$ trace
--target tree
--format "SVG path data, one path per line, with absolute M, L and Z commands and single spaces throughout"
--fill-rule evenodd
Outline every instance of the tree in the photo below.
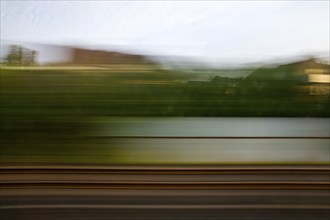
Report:
M 18 66 L 22 66 L 35 65 L 36 63 L 36 59 L 37 53 L 36 51 L 21 47 L 22 46 L 15 45 L 11 45 L 10 48 L 9 52 L 6 58 L 5 59 L 7 65 Z

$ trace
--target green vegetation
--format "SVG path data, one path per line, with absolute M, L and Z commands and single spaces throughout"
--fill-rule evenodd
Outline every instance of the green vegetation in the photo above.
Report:
M 119 73 L 66 71 L 34 70 L 5 70 L 1 69 L 1 115 L 17 115 L 47 117 L 70 116 L 74 117 L 85 116 L 188 116 L 225 117 L 229 116 L 238 117 L 246 116 L 253 117 L 329 117 L 328 106 L 328 96 L 313 96 L 297 90 L 297 85 L 292 81 L 269 80 L 261 83 L 248 79 L 229 80 L 228 78 L 219 78 L 210 82 L 188 82 L 187 76 L 169 72 L 148 72 L 144 73 L 124 72 Z
M 233 80 L 226 78 L 217 78 L 210 82 L 187 83 L 189 80 L 186 75 L 174 72 L 165 71 L 143 72 L 123 72 L 117 73 L 102 71 L 89 72 L 85 71 L 2 69 L 0 81 L 1 93 L 0 99 L 1 103 L 0 113 L 1 119 L 1 137 L 2 142 L 1 153 L 1 162 L 19 161 L 42 161 L 72 162 L 91 161 L 112 161 L 120 160 L 119 152 L 116 155 L 116 144 L 112 145 L 113 153 L 109 155 L 109 146 L 100 143 L 96 146 L 94 141 L 85 138 L 89 131 L 88 118 L 95 116 L 165 116 L 240 117 L 329 117 L 329 96 L 311 96 L 306 93 L 297 93 L 296 85 L 289 81 L 272 81 L 261 86 L 254 86 L 255 82 L 241 79 Z M 92 146 L 95 150 L 95 157 L 89 153 Z M 30 160 L 28 155 L 34 155 Z M 53 155 L 47 159 L 46 155 Z

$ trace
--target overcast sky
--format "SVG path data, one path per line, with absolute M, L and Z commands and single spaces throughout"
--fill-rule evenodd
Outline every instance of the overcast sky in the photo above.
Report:
M 105 1 L 8 1 L 1 0 L 1 41 L 8 40 L 23 42 L 66 44 L 79 44 L 117 46 L 145 53 L 161 55 L 192 56 L 223 61 L 231 61 L 246 62 L 299 55 L 328 54 L 329 50 L 329 0 L 320 1 L 224 1 Z

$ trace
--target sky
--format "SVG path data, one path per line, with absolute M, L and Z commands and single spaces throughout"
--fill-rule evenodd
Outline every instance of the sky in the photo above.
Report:
M 208 60 L 215 60 L 221 62 L 250 62 L 302 55 L 316 55 L 329 56 L 330 20 L 330 0 L 318 1 L 314 0 L 294 1 L 171 1 L 85 1 L 11 1 L 1 0 L 1 30 L 0 38 L 2 42 L 8 41 L 72 45 L 91 45 L 107 48 L 122 48 L 137 52 L 151 55 L 174 56 L 188 56 Z

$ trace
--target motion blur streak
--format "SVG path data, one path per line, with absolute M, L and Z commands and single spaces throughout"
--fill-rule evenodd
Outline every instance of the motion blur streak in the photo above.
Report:
M 124 1 L 18 1 L 0 0 L 0 120 L 0 220 L 11 220 L 191 220 L 279 220 L 330 220 L 330 106 L 329 1 Z

